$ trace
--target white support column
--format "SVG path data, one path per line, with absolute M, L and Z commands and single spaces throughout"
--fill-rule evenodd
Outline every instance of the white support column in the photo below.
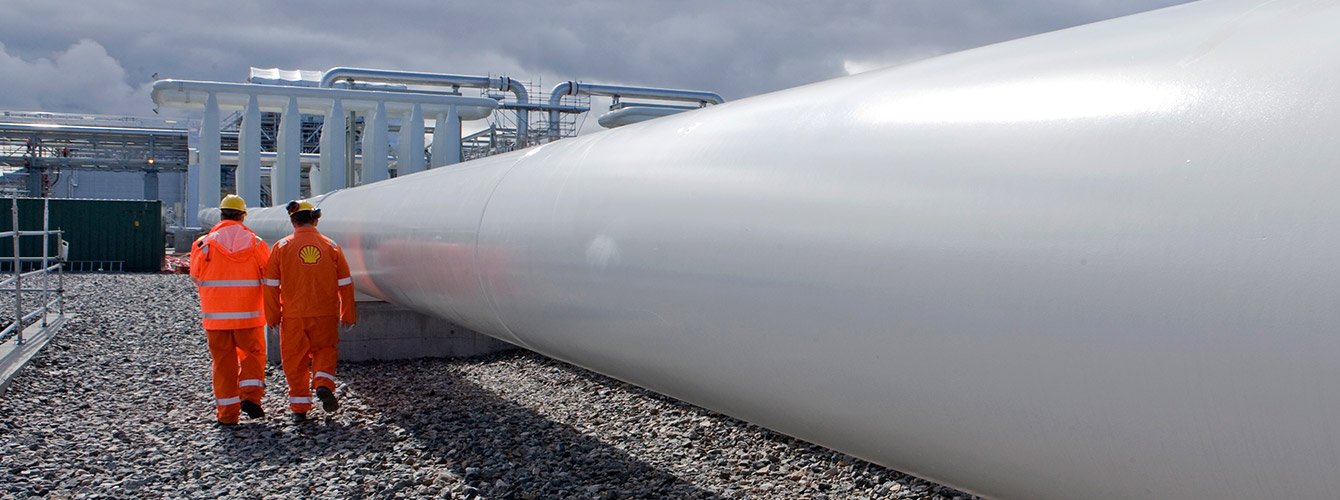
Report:
M 261 166 L 260 156 L 261 144 L 261 116 L 256 96 L 251 94 L 244 114 L 238 144 L 238 161 L 236 173 L 236 194 L 242 197 L 248 206 L 261 206 L 260 172 Z
M 398 176 L 403 176 L 424 170 L 425 166 L 424 145 L 424 126 L 421 105 L 416 103 L 402 121 L 399 135 Z
M 329 164 L 329 135 L 325 133 L 324 127 L 325 123 L 323 120 L 323 125 L 319 140 L 319 161 L 317 165 L 311 165 L 309 172 L 309 183 L 311 191 L 311 195 L 314 196 L 328 192 L 326 184 L 328 176 L 325 171 Z
M 200 131 L 199 154 L 199 191 L 197 212 L 208 207 L 216 207 L 221 199 L 220 128 L 220 113 L 217 99 L 214 93 L 209 92 Z
M 432 155 L 430 168 L 435 168 L 448 164 L 447 142 L 449 134 L 446 127 L 447 117 L 447 113 L 438 113 L 435 117 L 434 133 L 432 139 Z
M 454 105 L 450 107 L 445 126 L 447 154 L 443 165 L 459 163 L 462 159 L 461 129 L 462 125 L 457 108 Z
M 387 151 L 388 144 L 387 119 L 384 103 L 379 102 L 375 111 L 369 120 L 365 122 L 365 127 L 363 135 L 361 184 L 368 184 L 389 178 Z
M 322 172 L 326 177 L 324 187 L 327 192 L 345 188 L 346 179 L 347 161 L 346 145 L 347 141 L 346 132 L 347 124 L 346 115 L 342 105 L 342 100 L 337 98 L 333 101 L 332 109 L 326 117 L 323 127 L 323 136 L 328 139 L 322 151 L 329 154 L 323 154 Z
M 286 110 L 281 117 L 277 142 L 277 160 L 271 171 L 271 195 L 274 206 L 281 206 L 289 201 L 300 198 L 301 154 L 301 116 L 298 110 L 296 97 L 290 97 Z

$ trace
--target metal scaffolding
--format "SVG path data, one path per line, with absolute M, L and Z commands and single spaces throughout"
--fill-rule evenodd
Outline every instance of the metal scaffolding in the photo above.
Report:
M 48 123 L 0 123 L 0 191 L 38 197 L 49 194 L 51 185 L 63 169 L 74 168 L 148 172 L 185 172 L 189 162 L 188 131 L 184 129 L 141 128 L 110 126 L 69 125 Z

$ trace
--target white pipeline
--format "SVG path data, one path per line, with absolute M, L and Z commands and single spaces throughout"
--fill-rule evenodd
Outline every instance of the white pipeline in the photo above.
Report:
M 317 200 L 325 214 L 320 229 L 346 248 L 359 290 L 624 380 L 800 438 L 990 497 L 1016 500 L 1333 498 L 1340 489 L 1340 306 L 1340 109 L 1339 6 L 1333 2 L 1220 0 L 1199 2 L 755 97 L 342 191 Z M 282 210 L 269 209 L 247 219 L 269 241 L 289 231 Z

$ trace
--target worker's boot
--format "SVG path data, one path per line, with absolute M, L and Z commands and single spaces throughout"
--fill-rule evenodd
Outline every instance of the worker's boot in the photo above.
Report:
M 249 417 L 254 419 L 264 417 L 264 412 L 260 405 L 254 402 L 247 400 L 243 400 L 240 405 L 240 409 Z
M 328 388 L 323 386 L 316 389 L 316 396 L 322 403 L 323 409 L 328 413 L 334 413 L 339 407 L 338 402 L 332 391 Z
M 303 423 L 308 421 L 307 414 L 305 413 L 300 413 L 294 412 L 296 413 L 292 413 L 292 421 L 295 423 Z

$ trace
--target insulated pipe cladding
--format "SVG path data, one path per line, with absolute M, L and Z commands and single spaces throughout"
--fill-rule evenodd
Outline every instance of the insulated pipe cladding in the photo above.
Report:
M 1331 498 L 1340 490 L 1340 210 L 1340 57 L 1340 7 L 1335 2 L 1222 0 L 1198 2 L 755 97 L 341 191 L 316 200 L 325 213 L 319 229 L 346 248 L 359 290 L 584 367 L 812 442 L 989 497 L 1006 499 Z M 270 242 L 290 230 L 282 210 L 267 209 L 247 220 Z

